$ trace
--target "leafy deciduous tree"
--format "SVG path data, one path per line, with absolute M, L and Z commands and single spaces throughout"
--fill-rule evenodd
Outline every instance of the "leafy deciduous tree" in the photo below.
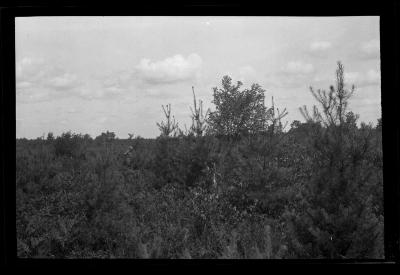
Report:
M 250 89 L 245 89 L 241 91 L 242 82 L 238 81 L 236 85 L 232 84 L 232 79 L 228 76 L 224 76 L 222 80 L 222 89 L 214 88 L 213 95 L 214 97 L 213 102 L 216 106 L 216 110 L 210 113 L 209 118 L 211 129 L 216 135 L 225 136 L 235 136 L 253 134 L 265 130 L 266 124 L 267 109 L 264 104 L 265 98 L 264 91 L 259 84 L 253 84 Z

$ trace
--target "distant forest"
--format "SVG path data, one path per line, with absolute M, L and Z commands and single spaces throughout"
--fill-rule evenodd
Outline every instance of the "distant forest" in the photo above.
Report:
M 359 116 L 348 109 L 348 103 L 356 89 L 345 85 L 343 65 L 338 61 L 334 82 L 327 90 L 310 89 L 317 105 L 298 108 L 306 122 L 294 121 L 288 126 L 282 122 L 288 111 L 273 106 L 265 107 L 265 90 L 256 83 L 245 89 L 240 81 L 235 83 L 228 75 L 222 78 L 221 87 L 213 88 L 213 103 L 216 111 L 203 110 L 202 101 L 197 99 L 193 88 L 192 125 L 188 128 L 182 129 L 174 118 L 171 104 L 161 107 L 166 119 L 154 125 L 161 131 L 157 139 L 146 139 L 130 134 L 129 139 L 117 139 L 113 132 L 105 132 L 95 138 L 85 135 L 66 132 L 56 137 L 52 134 L 34 140 L 16 139 L 16 204 L 17 255 L 23 258 L 175 258 L 185 259 L 206 258 L 230 259 L 235 258 L 288 259 L 333 258 L 342 259 L 365 258 L 383 258 L 383 223 L 382 122 L 380 118 L 375 126 L 358 122 Z

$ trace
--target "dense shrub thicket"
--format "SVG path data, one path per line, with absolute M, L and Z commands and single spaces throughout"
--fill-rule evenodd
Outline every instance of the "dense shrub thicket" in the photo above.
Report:
M 117 139 L 113 133 L 106 132 L 95 139 L 68 132 L 56 138 L 50 133 L 46 139 L 28 140 L 18 138 L 16 150 L 17 251 L 19 257 L 108 258 L 309 258 L 383 258 L 383 221 L 381 120 L 376 127 L 364 124 L 357 126 L 358 116 L 347 110 L 347 104 L 352 92 L 344 87 L 343 68 L 339 62 L 336 86 L 327 91 L 312 91 L 322 109 L 314 108 L 312 116 L 302 107 L 306 122 L 294 121 L 286 132 L 280 120 L 286 114 L 264 106 L 264 92 L 259 85 L 253 85 L 250 90 L 240 91 L 241 83 L 233 86 L 230 77 L 224 77 L 221 89 L 214 89 L 214 103 L 217 108 L 204 119 L 201 103 L 193 109 L 193 124 L 188 133 L 183 133 L 172 118 L 170 105 L 164 109 L 167 121 L 158 124 L 162 135 L 156 139 L 131 138 L 126 140 Z

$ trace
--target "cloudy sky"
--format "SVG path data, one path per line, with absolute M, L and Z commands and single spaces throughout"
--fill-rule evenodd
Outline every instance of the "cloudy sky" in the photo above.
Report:
M 344 65 L 347 84 L 356 84 L 356 91 L 349 108 L 359 114 L 362 121 L 375 123 L 380 116 L 380 65 L 379 42 L 379 17 L 333 17 L 327 18 L 283 17 L 28 17 L 16 19 L 16 133 L 17 137 L 35 138 L 51 131 L 57 135 L 69 130 L 78 133 L 87 133 L 94 137 L 107 130 L 113 131 L 121 138 L 127 138 L 129 132 L 149 138 L 160 135 L 156 123 L 164 118 L 161 105 L 171 103 L 172 111 L 180 125 L 190 125 L 190 106 L 192 102 L 192 86 L 206 107 L 212 108 L 212 87 L 219 86 L 224 75 L 228 74 L 236 81 L 242 81 L 245 88 L 257 82 L 266 90 L 266 105 L 270 105 L 272 95 L 277 106 L 289 110 L 288 121 L 303 119 L 297 108 L 303 105 L 311 106 L 315 104 L 308 87 L 327 89 L 330 84 L 334 84 L 336 64 L 339 59 Z

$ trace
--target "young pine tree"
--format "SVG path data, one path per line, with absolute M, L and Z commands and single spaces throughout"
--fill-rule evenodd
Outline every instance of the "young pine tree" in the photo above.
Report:
M 322 112 L 315 105 L 311 116 L 305 106 L 300 110 L 308 122 L 322 125 L 314 131 L 307 133 L 310 137 L 309 150 L 309 156 L 312 160 L 312 173 L 309 182 L 303 186 L 302 199 L 301 203 L 286 216 L 289 220 L 289 230 L 295 237 L 291 242 L 291 249 L 297 257 L 352 258 L 377 258 L 383 256 L 383 245 L 382 228 L 383 218 L 382 213 L 376 212 L 377 202 L 376 198 L 382 192 L 381 169 L 374 164 L 371 157 L 376 149 L 372 144 L 372 128 L 365 125 L 358 129 L 356 122 L 359 117 L 347 110 L 349 100 L 355 90 L 354 85 L 348 90 L 345 84 L 343 66 L 339 61 L 336 73 L 336 86 L 331 86 L 329 92 L 311 89 L 312 93 L 322 108 Z
M 165 123 L 163 120 L 161 123 L 156 123 L 159 128 L 161 132 L 161 136 L 164 137 L 169 137 L 174 134 L 177 133 L 178 127 L 178 123 L 176 123 L 175 118 L 174 116 L 171 116 L 171 104 L 168 104 L 165 108 L 162 104 L 162 108 L 166 119 Z
M 197 107 L 196 97 L 194 91 L 194 87 L 192 87 L 194 102 L 193 109 L 190 107 L 192 114 L 191 119 L 192 117 L 192 124 L 190 128 L 190 132 L 192 133 L 196 136 L 201 136 L 206 132 L 208 127 L 206 119 L 209 113 L 208 109 L 204 115 L 203 112 L 203 103 L 200 99 Z

